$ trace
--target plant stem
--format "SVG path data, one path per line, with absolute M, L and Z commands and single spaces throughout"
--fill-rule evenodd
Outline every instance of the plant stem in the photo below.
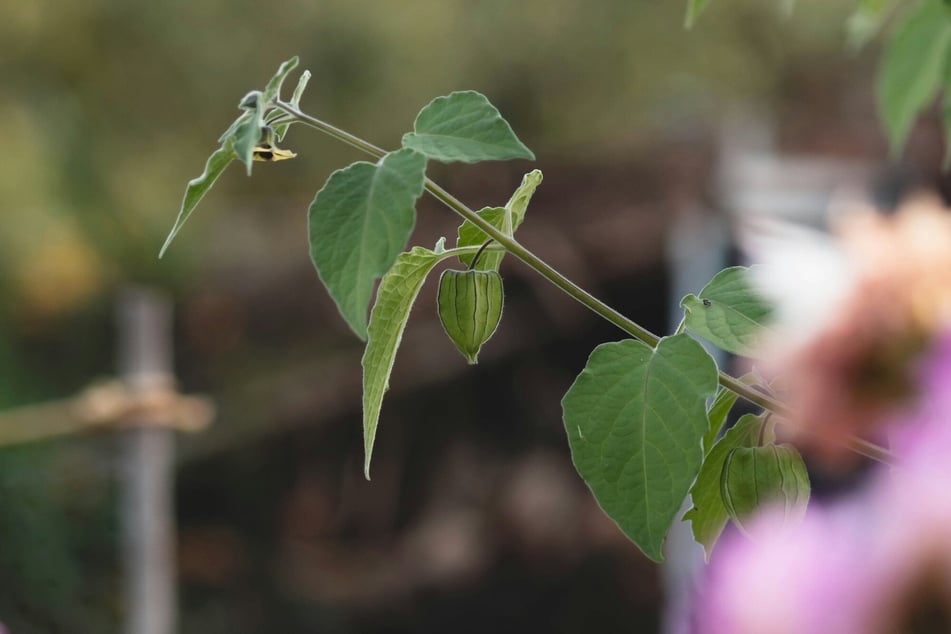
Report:
M 674 332 L 674 334 L 679 334 L 684 332 L 686 328 L 686 312 L 681 319 L 679 323 Z
M 425 181 L 425 189 L 438 200 L 493 239 L 507 251 L 584 306 L 635 338 L 654 348 L 660 340 L 658 336 L 623 315 L 574 283 L 514 239 L 498 229 L 433 181 L 427 177 Z M 284 112 L 338 140 L 378 159 L 386 155 L 386 151 L 358 137 L 321 120 L 306 114 L 284 102 L 278 101 L 273 105 Z M 784 418 L 788 418 L 788 412 L 783 404 L 768 395 L 762 393 L 724 372 L 719 371 L 719 384 L 747 401 Z M 848 443 L 849 449 L 869 458 L 890 464 L 894 459 L 890 452 L 879 446 L 857 438 L 851 438 Z

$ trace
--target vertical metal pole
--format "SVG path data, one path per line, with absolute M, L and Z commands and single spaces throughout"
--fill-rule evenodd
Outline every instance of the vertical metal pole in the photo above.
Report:
M 685 294 L 698 292 L 726 263 L 730 237 L 724 221 L 711 210 L 694 208 L 683 210 L 674 223 L 667 246 L 667 256 L 671 282 L 670 287 L 670 331 L 676 328 L 682 316 L 680 301 Z M 661 630 L 665 634 L 685 634 L 691 630 L 690 621 L 697 572 L 703 565 L 702 549 L 694 541 L 689 523 L 675 520 L 667 536 L 667 558 L 661 568 L 661 576 L 666 591 Z M 719 367 L 723 367 L 727 355 L 705 343 L 706 348 L 714 357 Z M 681 517 L 691 506 L 689 497 L 676 517 Z
M 132 420 L 130 428 L 122 431 L 122 468 L 121 509 L 123 540 L 122 553 L 127 634 L 173 634 L 176 620 L 173 487 L 174 483 L 174 431 L 151 425 L 149 420 Z M 120 375 L 132 390 L 147 390 L 159 387 L 172 387 L 171 303 L 165 296 L 139 288 L 129 288 L 120 295 L 118 310 Z

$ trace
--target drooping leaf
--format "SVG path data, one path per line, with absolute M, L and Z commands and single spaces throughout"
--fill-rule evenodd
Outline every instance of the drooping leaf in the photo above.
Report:
M 709 3 L 710 0 L 688 0 L 687 5 L 687 10 L 685 20 L 685 27 L 688 29 L 692 28 L 696 21 L 696 20 Z
M 421 247 L 414 247 L 411 251 L 400 254 L 393 265 L 381 281 L 376 300 L 370 315 L 367 343 L 363 357 L 363 421 L 365 452 L 365 476 L 369 479 L 370 465 L 383 397 L 389 386 L 389 379 L 400 342 L 414 302 L 428 274 L 438 262 L 453 255 L 449 251 L 439 254 Z
M 735 393 L 722 387 L 717 394 L 708 411 L 709 428 L 703 439 L 703 447 L 705 454 L 708 453 L 714 444 L 719 433 L 726 421 L 730 411 L 735 403 L 738 397 Z
M 238 160 L 245 164 L 247 175 L 251 176 L 254 148 L 260 143 L 262 136 L 262 128 L 264 124 L 262 98 L 261 92 L 254 91 L 243 98 L 241 107 L 246 110 L 247 117 L 242 117 L 242 121 L 237 125 L 233 133 L 234 143 L 234 152 Z
M 690 494 L 693 506 L 683 517 L 683 521 L 690 521 L 694 539 L 704 547 L 706 558 L 709 559 L 711 552 L 729 517 L 721 496 L 721 475 L 725 459 L 732 449 L 739 447 L 748 447 L 755 444 L 762 423 L 760 417 L 747 413 L 736 422 L 712 448 L 706 457 L 694 483 L 690 490 Z
M 521 183 L 504 207 L 484 208 L 477 213 L 495 227 L 508 235 L 513 235 L 523 221 L 531 198 L 543 178 L 542 172 L 536 169 L 524 175 Z M 469 221 L 464 221 L 458 229 L 457 247 L 482 245 L 489 238 L 484 232 Z M 479 270 L 498 270 L 504 252 L 482 254 L 475 268 Z M 467 255 L 460 258 L 464 265 L 469 266 L 473 256 Z
M 423 190 L 426 159 L 421 154 L 405 149 L 388 154 L 376 163 L 358 162 L 333 173 L 309 208 L 309 230 L 311 258 L 321 279 L 348 324 L 361 339 L 367 338 L 367 310 L 375 280 L 387 272 L 405 246 L 415 222 L 415 202 Z
M 943 81 L 948 48 L 951 43 L 951 9 L 941 0 L 924 0 L 896 29 L 883 54 L 883 60 L 877 83 L 877 98 L 879 110 L 887 133 L 892 153 L 896 155 L 901 152 L 914 121 L 920 112 L 933 100 Z
M 685 312 L 686 327 L 722 349 L 736 354 L 748 356 L 753 353 L 765 334 L 772 315 L 772 308 L 754 289 L 749 280 L 749 270 L 745 267 L 730 267 L 719 272 L 699 293 L 699 297 L 691 294 L 683 298 L 681 305 Z
M 519 158 L 534 159 L 534 155 L 516 136 L 509 125 L 484 95 L 474 91 L 462 91 L 434 99 L 420 111 L 414 124 L 414 132 L 405 134 L 402 140 L 403 147 L 413 149 L 429 158 L 443 162 L 459 161 L 469 163 L 490 160 L 503 160 Z
M 235 157 L 231 140 L 227 139 L 224 144 L 211 154 L 207 160 L 203 173 L 188 182 L 184 196 L 178 216 L 159 253 L 159 258 L 161 258 L 203 197 Z
M 633 339 L 600 345 L 592 353 L 584 370 L 580 373 L 562 401 L 563 416 L 575 467 L 591 489 L 602 508 L 649 558 L 661 561 L 664 538 L 700 467 L 703 457 L 701 441 L 708 428 L 706 398 L 716 390 L 718 377 L 715 363 L 699 343 L 684 333 L 662 339 L 655 349 Z

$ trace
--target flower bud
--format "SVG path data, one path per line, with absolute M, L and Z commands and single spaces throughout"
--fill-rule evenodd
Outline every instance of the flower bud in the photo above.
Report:
M 804 516 L 810 493 L 810 486 L 807 471 L 798 451 L 789 444 L 778 445 L 770 444 L 758 447 L 739 447 L 732 450 L 725 459 L 721 479 L 721 496 L 729 515 L 740 529 L 747 533 L 744 523 L 748 521 L 758 507 L 769 505 L 783 512 L 785 525 L 790 527 L 799 523 Z
M 470 364 L 476 364 L 479 349 L 493 334 L 500 320 L 504 298 L 502 280 L 497 271 L 466 270 L 468 271 L 447 270 L 442 273 L 439 283 L 437 302 L 438 315 L 445 331 L 458 350 L 464 355 Z

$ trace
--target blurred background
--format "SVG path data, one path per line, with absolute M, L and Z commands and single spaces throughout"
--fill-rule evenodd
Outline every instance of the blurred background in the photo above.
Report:
M 739 258 L 731 229 L 743 214 L 773 212 L 819 222 L 830 197 L 843 183 L 888 199 L 910 185 L 940 186 L 941 127 L 932 113 L 918 124 L 901 164 L 890 162 L 873 103 L 877 47 L 847 52 L 842 27 L 854 3 L 849 0 L 801 1 L 792 16 L 765 0 L 714 1 L 692 32 L 682 29 L 684 2 L 637 0 L 417 0 L 402 3 L 365 0 L 270 3 L 13 0 L 0 23 L 0 134 L 5 147 L 0 178 L 0 408 L 0 548 L 0 620 L 13 634 L 122 632 L 129 618 L 122 560 L 122 433 L 77 427 L 52 439 L 17 443 L 18 407 L 68 398 L 118 370 L 116 300 L 130 283 L 167 293 L 174 305 L 174 365 L 179 389 L 211 397 L 219 415 L 204 432 L 177 436 L 173 507 L 179 633 L 652 632 L 664 623 L 664 571 L 644 558 L 600 512 L 571 465 L 558 402 L 594 346 L 622 334 L 569 301 L 510 257 L 503 266 L 508 299 L 502 326 L 471 368 L 445 338 L 434 313 L 434 284 L 423 289 L 403 341 L 381 418 L 372 483 L 362 479 L 359 341 L 350 333 L 312 271 L 306 236 L 306 207 L 331 171 L 363 156 L 298 125 L 284 141 L 297 160 L 227 171 L 161 262 L 156 254 L 178 210 L 186 182 L 198 174 L 247 90 L 262 87 L 281 61 L 296 54 L 313 74 L 302 109 L 390 149 L 424 104 L 455 89 L 476 89 L 490 97 L 538 161 L 430 167 L 430 175 L 472 207 L 503 204 L 529 168 L 545 172 L 519 239 L 568 276 L 655 332 L 669 331 L 677 294 L 697 290 L 717 269 Z M 426 246 L 454 233 L 459 220 L 424 197 L 413 242 Z

